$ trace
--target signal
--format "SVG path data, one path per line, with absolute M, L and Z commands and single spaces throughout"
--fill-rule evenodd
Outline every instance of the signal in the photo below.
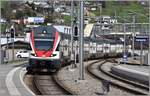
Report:
M 76 36 L 77 38 L 78 34 L 78 27 L 76 25 L 75 27 L 74 30 L 75 28 L 74 32 L 74 36 Z
M 74 40 L 78 40 L 78 27 L 76 25 L 74 28 Z
M 14 38 L 14 34 L 15 32 L 14 28 L 12 28 L 10 29 L 11 37 L 12 38 Z

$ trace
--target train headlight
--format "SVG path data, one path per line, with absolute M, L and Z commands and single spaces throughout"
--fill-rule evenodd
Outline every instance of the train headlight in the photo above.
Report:
M 43 34 L 46 34 L 48 32 L 45 30 L 43 30 Z

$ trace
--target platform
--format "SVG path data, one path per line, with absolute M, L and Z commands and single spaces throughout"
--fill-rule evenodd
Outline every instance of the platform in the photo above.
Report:
M 121 76 L 122 77 L 130 79 L 134 81 L 137 81 L 147 85 L 148 83 L 149 85 L 149 66 L 136 65 L 132 64 L 133 65 L 125 64 L 120 64 L 116 66 L 114 66 L 111 68 L 112 72 L 113 73 Z
M 32 93 L 24 83 L 23 80 L 24 75 L 26 72 L 24 65 L 28 62 L 25 61 L 23 62 L 19 62 L 4 64 L 0 65 L 0 96 L 32 96 L 35 94 L 33 93 Z
M 141 64 L 140 59 L 141 58 L 135 57 L 137 58 L 133 60 L 132 58 L 128 58 L 125 62 L 123 59 L 124 58 L 117 59 L 117 62 L 124 63 L 132 65 L 147 65 L 148 64 L 144 64 L 144 62 Z

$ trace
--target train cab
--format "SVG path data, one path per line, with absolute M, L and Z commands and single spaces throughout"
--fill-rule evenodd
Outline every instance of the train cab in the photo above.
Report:
M 61 66 L 60 61 L 60 55 L 59 48 L 60 36 L 59 32 L 52 26 L 41 26 L 33 28 L 31 34 L 30 39 L 30 43 L 32 50 L 31 54 L 30 55 L 29 61 L 29 65 L 27 69 L 27 70 L 31 71 L 30 70 L 34 69 L 34 68 L 39 70 L 44 69 L 57 69 Z

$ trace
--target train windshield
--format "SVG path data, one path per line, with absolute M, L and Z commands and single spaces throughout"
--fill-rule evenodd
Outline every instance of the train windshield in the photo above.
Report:
M 53 48 L 53 41 L 35 41 L 35 48 L 39 50 L 48 50 Z
M 55 36 L 56 29 L 55 29 L 50 26 L 46 27 L 38 27 L 34 29 L 34 38 L 37 39 L 44 39 L 42 38 L 47 39 L 53 39 Z

